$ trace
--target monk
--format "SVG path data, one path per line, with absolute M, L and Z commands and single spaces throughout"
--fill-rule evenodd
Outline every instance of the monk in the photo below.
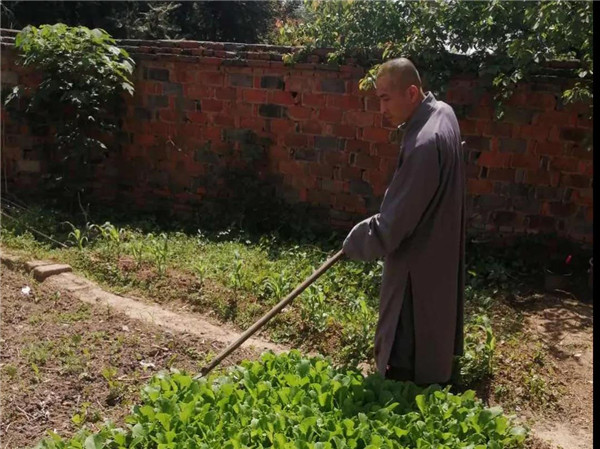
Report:
M 367 261 L 384 258 L 384 265 L 374 349 L 377 370 L 387 378 L 402 381 L 411 381 L 419 385 L 446 384 L 451 381 L 454 357 L 463 354 L 464 247 L 465 233 L 465 178 L 460 131 L 456 116 L 449 105 L 436 99 L 432 93 L 423 91 L 420 75 L 412 62 L 404 57 L 386 62 L 379 67 L 376 79 L 376 93 L 380 100 L 382 114 L 392 123 L 399 125 L 402 135 L 397 168 L 384 196 L 379 212 L 356 225 L 344 240 L 343 251 L 349 259 Z

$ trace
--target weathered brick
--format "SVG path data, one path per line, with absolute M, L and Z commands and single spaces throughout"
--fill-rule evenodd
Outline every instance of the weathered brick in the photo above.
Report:
M 472 149 L 482 151 L 490 151 L 490 139 L 486 137 L 476 136 L 471 136 L 467 135 L 463 137 L 465 144 L 465 149 Z
M 267 89 L 276 89 L 283 90 L 285 86 L 283 79 L 283 77 L 279 76 L 262 76 L 260 80 L 260 87 Z
M 147 79 L 161 81 L 169 81 L 169 69 L 153 68 L 144 68 L 144 78 Z
M 516 168 L 523 168 L 531 170 L 536 170 L 540 165 L 540 157 L 535 155 L 525 154 L 511 154 L 511 167 Z
M 310 148 L 293 148 L 291 151 L 293 159 L 297 160 L 310 161 L 316 161 L 318 156 L 318 152 L 314 149 Z
M 236 89 L 231 87 L 217 87 L 215 90 L 215 98 L 218 100 L 235 100 L 236 98 Z
M 474 195 L 478 195 L 492 193 L 494 189 L 494 185 L 491 181 L 487 180 L 473 179 L 467 179 L 467 190 L 470 194 Z
M 287 116 L 294 120 L 306 120 L 310 118 L 312 113 L 312 109 L 303 106 L 294 105 L 287 107 Z
M 321 123 L 315 120 L 309 120 L 302 123 L 300 129 L 301 127 L 301 132 L 307 134 L 321 134 L 322 132 L 322 127 Z
M 533 199 L 525 197 L 515 197 L 511 199 L 511 203 L 514 210 L 520 212 L 527 214 L 536 214 L 540 213 L 542 207 L 540 201 Z
M 528 215 L 525 219 L 525 224 L 529 229 L 541 231 L 554 231 L 556 228 L 556 219 L 550 216 L 536 215 Z
M 367 141 L 373 142 L 377 142 L 386 143 L 390 141 L 390 131 L 382 128 L 367 127 L 362 130 L 362 138 Z
M 572 203 L 565 203 L 558 201 L 548 203 L 548 207 L 551 215 L 555 217 L 565 218 L 573 216 L 577 212 L 578 206 Z
M 223 101 L 219 100 L 211 99 L 202 99 L 201 102 L 201 110 L 204 112 L 219 112 L 223 110 Z
M 287 108 L 283 106 L 279 105 L 271 104 L 261 104 L 258 109 L 259 115 L 264 117 L 281 118 L 286 116 Z
M 18 84 L 19 80 L 19 76 L 16 72 L 8 71 L 2 71 L 0 74 L 0 79 L 2 83 L 3 86 L 14 85 Z
M 561 171 L 566 172 L 576 173 L 578 170 L 579 160 L 575 158 L 565 157 L 556 157 L 551 160 L 550 168 Z
M 510 162 L 510 154 L 500 153 L 488 151 L 483 151 L 480 155 L 477 161 L 477 165 L 485 167 L 507 167 Z
M 560 139 L 564 140 L 576 142 L 581 142 L 589 136 L 589 131 L 584 129 L 576 128 L 563 128 L 560 132 Z
M 230 85 L 234 86 L 247 87 L 253 87 L 253 76 L 251 75 L 238 73 L 234 73 L 229 75 L 229 81 Z
M 474 204 L 476 209 L 484 211 L 493 211 L 505 208 L 507 204 L 507 198 L 492 194 L 485 194 L 477 197 Z
M 339 109 L 325 108 L 319 110 L 318 114 L 319 120 L 326 122 L 334 123 L 338 123 L 342 121 L 343 111 Z
M 564 150 L 564 144 L 560 142 L 537 142 L 534 150 L 535 154 L 542 155 L 556 155 L 563 154 Z
M 72 271 L 71 266 L 64 264 L 53 264 L 47 265 L 39 266 L 33 269 L 33 276 L 38 282 L 42 282 L 49 277 L 55 275 Z
M 41 173 L 41 162 L 38 160 L 17 160 L 17 171 L 25 173 Z
M 531 124 L 533 117 L 533 111 L 528 110 L 520 108 L 510 107 L 506 107 L 504 115 L 502 119 L 505 123 L 523 124 Z
M 148 107 L 155 108 L 169 107 L 169 98 L 166 96 L 161 96 L 149 95 L 147 98 L 148 103 Z
M 540 185 L 551 185 L 551 177 L 549 172 L 544 170 L 528 170 L 525 175 L 525 182 L 529 184 Z
M 511 153 L 524 154 L 527 148 L 527 141 L 522 139 L 500 138 L 500 144 L 499 148 L 501 152 L 506 153 L 510 152 Z
M 366 127 L 374 125 L 374 114 L 370 112 L 356 111 L 347 111 L 344 115 L 344 120 L 347 124 L 359 127 Z
M 330 137 L 316 136 L 314 139 L 315 148 L 322 150 L 342 150 L 345 144 L 345 140 L 335 137 Z
M 362 97 L 354 95 L 327 95 L 326 100 L 326 106 L 329 108 L 336 108 L 346 110 L 351 110 L 362 109 Z
M 360 180 L 350 180 L 350 193 L 361 195 L 373 195 L 373 190 L 370 184 L 364 181 Z
M 521 224 L 521 220 L 519 215 L 515 212 L 511 211 L 495 211 L 492 215 L 492 220 L 495 225 L 500 226 L 517 226 Z
M 263 90 L 253 89 L 243 89 L 242 94 L 243 100 L 250 103 L 265 103 L 267 100 L 267 92 Z
M 489 168 L 487 179 L 499 181 L 513 181 L 515 176 L 515 169 L 511 168 L 501 168 L 495 167 L 493 168 Z
M 284 105 L 290 105 L 299 103 L 300 98 L 298 95 L 294 96 L 292 92 L 286 91 L 282 91 L 272 90 L 268 92 L 268 102 L 273 104 Z
M 152 112 L 148 109 L 139 107 L 136 107 L 134 111 L 135 118 L 141 120 L 151 120 L 152 116 Z
M 166 95 L 182 95 L 183 93 L 183 85 L 178 83 L 163 83 L 163 93 Z
M 324 107 L 326 104 L 326 96 L 321 93 L 314 93 L 306 92 L 302 94 L 301 101 L 304 106 L 315 107 Z
M 328 79 L 330 78 L 321 80 L 321 89 L 323 92 L 334 93 L 346 93 L 345 82 L 343 79 Z
M 587 188 L 591 186 L 591 180 L 588 176 L 577 174 L 561 174 L 560 179 L 560 184 L 561 186 L 577 188 Z

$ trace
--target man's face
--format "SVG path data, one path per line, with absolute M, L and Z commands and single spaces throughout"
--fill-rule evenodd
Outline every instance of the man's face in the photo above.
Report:
M 397 126 L 402 124 L 410 118 L 418 105 L 418 88 L 413 85 L 406 88 L 399 88 L 393 85 L 389 75 L 385 74 L 376 79 L 376 93 L 380 100 L 380 111 L 385 116 L 388 121 Z

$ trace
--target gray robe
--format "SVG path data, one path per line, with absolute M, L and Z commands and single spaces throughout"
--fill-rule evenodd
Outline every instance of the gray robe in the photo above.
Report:
M 464 237 L 465 233 L 465 178 L 460 131 L 456 117 L 451 107 L 428 93 L 409 121 L 405 124 L 398 167 L 386 192 L 379 213 L 357 224 L 344 241 L 343 251 L 350 259 L 368 261 L 385 257 L 380 297 L 379 316 L 375 339 L 375 359 L 379 373 L 384 374 L 389 360 L 400 313 L 407 279 L 411 277 L 413 300 L 415 336 L 415 382 L 419 384 L 444 383 L 450 380 L 454 356 L 463 354 Z

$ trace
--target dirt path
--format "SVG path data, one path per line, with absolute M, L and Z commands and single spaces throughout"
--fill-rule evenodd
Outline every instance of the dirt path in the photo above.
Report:
M 100 302 L 85 303 L 76 295 L 57 282 L 37 283 L 24 273 L 7 269 L 2 265 L 0 280 L 1 304 L 0 373 L 0 408 L 2 412 L 0 423 L 0 449 L 31 448 L 52 430 L 64 437 L 70 437 L 84 424 L 94 432 L 108 419 L 122 426 L 124 417 L 130 413 L 132 406 L 140 402 L 139 392 L 151 376 L 159 371 L 177 368 L 195 374 L 211 356 L 224 348 L 225 344 L 219 341 L 211 341 L 208 337 L 186 332 L 171 332 L 169 328 L 156 325 L 145 319 L 134 319 Z M 247 359 L 256 359 L 261 351 L 241 347 L 223 361 L 223 368 Z
M 572 299 L 547 297 L 525 309 L 526 324 L 539 338 L 545 344 L 555 366 L 555 376 L 564 393 L 560 395 L 557 412 L 538 418 L 532 428 L 533 432 L 539 437 L 565 449 L 593 449 L 593 306 Z
M 240 334 L 226 325 L 215 326 L 200 314 L 188 311 L 181 313 L 169 310 L 157 304 L 151 304 L 111 293 L 104 290 L 95 283 L 79 275 L 69 272 L 51 276 L 43 282 L 61 292 L 68 292 L 74 297 L 86 303 L 112 307 L 116 311 L 134 319 L 144 321 L 164 328 L 174 332 L 187 333 L 198 336 L 209 341 L 216 341 L 227 345 L 239 338 Z M 277 353 L 290 349 L 259 338 L 251 337 L 241 346 L 263 351 L 270 350 Z M 13 264 L 19 263 L 18 258 L 4 251 L 2 255 L 3 260 Z

